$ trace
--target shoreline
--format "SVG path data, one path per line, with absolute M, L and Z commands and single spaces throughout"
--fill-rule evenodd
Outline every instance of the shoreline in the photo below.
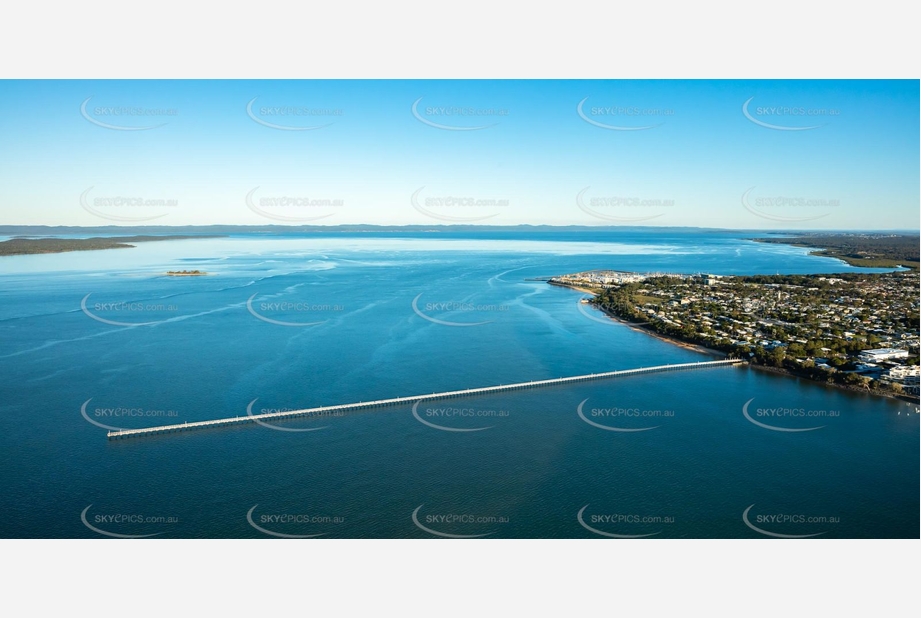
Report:
M 856 393 L 873 395 L 885 397 L 918 405 L 919 401 L 919 397 L 901 393 L 873 390 L 849 385 L 826 382 L 812 379 L 807 376 L 800 375 L 790 369 L 749 363 L 750 367 L 756 369 L 772 373 L 785 375 L 790 377 L 802 379 L 807 382 L 824 386 L 832 387 Z
M 917 405 L 921 400 L 918 396 L 859 388 L 852 386 L 815 380 L 807 376 L 800 375 L 786 368 L 774 367 L 747 362 L 748 367 L 788 377 L 800 379 L 810 383 L 831 387 L 855 393 L 866 394 L 884 397 Z M 642 325 L 628 321 L 611 313 L 602 307 L 598 307 L 602 312 L 613 321 L 630 327 L 634 330 L 639 331 L 665 342 L 703 354 L 724 358 L 728 356 L 725 352 L 709 348 L 705 346 L 666 336 L 642 327 Z M 551 285 L 576 290 L 593 296 L 597 296 L 596 292 L 589 289 L 550 281 Z
M 166 235 L 160 236 L 142 235 L 132 236 L 97 236 L 85 238 L 36 237 L 13 237 L 6 240 L 0 241 L 0 256 L 46 255 L 75 252 L 117 249 L 136 248 L 136 243 L 182 240 L 224 238 L 224 235 Z
M 638 323 L 630 322 L 616 315 L 611 313 L 606 309 L 602 307 L 598 307 L 606 316 L 619 323 L 630 327 L 634 330 L 642 332 L 650 336 L 673 345 L 699 353 L 720 358 L 726 358 L 728 355 L 724 352 L 707 347 L 700 344 L 693 343 L 670 337 L 643 327 L 643 323 Z
M 787 238 L 749 238 L 748 240 L 764 244 L 774 244 L 809 249 L 809 256 L 823 257 L 835 259 L 848 266 L 859 268 L 891 269 L 897 272 L 901 269 L 908 271 L 919 271 L 919 265 L 917 261 L 881 257 L 875 258 L 855 257 L 842 252 L 840 248 L 830 247 L 826 244 L 816 243 L 800 240 L 804 237 L 811 239 L 814 235 L 800 235 Z M 870 264 L 866 263 L 869 258 Z
M 637 323 L 628 321 L 602 307 L 596 307 L 603 313 L 613 321 L 631 327 L 633 330 L 640 331 L 650 336 L 674 345 L 703 354 L 720 358 L 726 358 L 728 355 L 724 352 L 717 350 L 698 344 L 666 336 L 646 328 L 643 328 L 643 323 Z M 579 291 L 593 296 L 597 296 L 596 292 L 588 288 L 584 288 L 551 281 L 551 285 L 562 287 Z

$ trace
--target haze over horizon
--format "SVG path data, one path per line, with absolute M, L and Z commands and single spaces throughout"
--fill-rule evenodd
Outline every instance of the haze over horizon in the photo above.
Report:
M 130 233 L 191 230 L 210 230 L 211 228 L 286 232 L 291 231 L 317 232 L 324 231 L 386 230 L 397 229 L 424 231 L 432 229 L 439 231 L 508 231 L 520 228 L 556 230 L 583 229 L 592 231 L 659 232 L 663 231 L 714 232 L 731 232 L 778 234 L 883 234 L 888 233 L 910 235 L 919 233 L 919 228 L 807 229 L 774 230 L 765 228 L 729 228 L 686 226 L 652 226 L 624 225 L 620 226 L 602 225 L 593 226 L 577 224 L 568 225 L 532 224 L 494 225 L 484 224 L 408 224 L 397 225 L 375 224 L 304 225 L 290 224 L 228 224 L 174 225 L 112 224 L 100 225 L 59 226 L 55 225 L 0 225 L 0 232 L 23 232 L 23 229 L 46 228 L 53 230 L 116 230 L 120 233 Z
M 4 145 L 0 168 L 1 225 L 98 226 L 283 225 L 498 225 L 701 227 L 735 230 L 799 230 L 882 231 L 919 229 L 919 97 L 917 80 L 714 80 L 448 80 L 86 81 L 0 81 L 0 134 Z

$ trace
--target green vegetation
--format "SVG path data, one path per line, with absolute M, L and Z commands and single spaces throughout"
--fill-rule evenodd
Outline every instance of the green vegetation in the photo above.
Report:
M 95 237 L 83 239 L 43 238 L 14 238 L 0 243 L 0 256 L 59 253 L 76 251 L 99 250 L 135 247 L 131 243 L 189 239 L 196 238 L 213 238 L 224 237 L 215 235 L 201 236 L 177 235 L 153 236 L 139 236 L 105 237 Z
M 918 270 L 919 264 L 919 236 L 899 234 L 868 234 L 848 233 L 843 234 L 799 235 L 789 238 L 764 238 L 752 239 L 758 242 L 816 248 L 820 249 L 810 254 L 840 259 L 853 266 L 863 267 L 890 268 L 901 266 Z
M 653 296 L 649 296 L 641 294 L 636 294 L 633 298 L 636 303 L 641 304 L 647 304 L 658 305 L 664 303 L 665 299 Z
M 871 390 L 903 391 L 899 384 L 879 378 L 886 367 L 868 369 L 856 358 L 860 351 L 884 347 L 907 349 L 915 355 L 901 364 L 917 365 L 919 321 L 919 277 L 917 271 L 879 274 L 799 275 L 766 275 L 733 277 L 695 276 L 669 276 L 649 277 L 642 281 L 611 285 L 599 292 L 593 302 L 605 311 L 662 335 L 724 352 L 731 357 L 745 358 L 756 364 L 782 369 L 810 379 Z

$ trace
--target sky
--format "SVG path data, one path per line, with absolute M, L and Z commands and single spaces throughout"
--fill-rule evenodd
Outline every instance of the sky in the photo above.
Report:
M 345 80 L 0 81 L 0 225 L 386 225 L 515 224 L 692 226 L 737 229 L 918 230 L 919 219 L 919 81 L 585 80 Z

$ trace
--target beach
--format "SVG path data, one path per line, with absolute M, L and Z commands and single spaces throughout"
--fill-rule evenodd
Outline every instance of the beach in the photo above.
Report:
M 852 392 L 871 394 L 913 403 L 919 403 L 919 397 L 915 396 L 891 392 L 875 390 L 830 382 L 824 382 L 800 375 L 789 369 L 781 367 L 774 367 L 752 363 L 748 363 L 751 367 L 773 373 L 806 380 L 813 383 L 820 384 Z M 630 327 L 634 330 L 640 331 L 648 335 L 677 346 L 703 354 L 720 358 L 725 358 L 727 353 L 698 344 L 688 342 L 661 334 L 646 328 L 641 324 L 628 321 L 599 306 L 595 306 L 612 320 Z M 549 282 L 553 285 L 573 289 L 597 297 L 597 292 L 589 288 L 568 285 L 556 282 Z
M 724 358 L 728 355 L 721 351 L 717 350 L 698 344 L 688 342 L 675 338 L 669 337 L 643 327 L 643 323 L 638 323 L 627 321 L 613 313 L 602 307 L 596 307 L 612 320 L 630 327 L 634 330 L 640 331 L 648 335 L 677 346 L 703 354 L 719 358 Z M 549 284 L 576 290 L 593 296 L 597 296 L 597 292 L 590 288 L 569 285 L 556 282 L 549 282 Z

